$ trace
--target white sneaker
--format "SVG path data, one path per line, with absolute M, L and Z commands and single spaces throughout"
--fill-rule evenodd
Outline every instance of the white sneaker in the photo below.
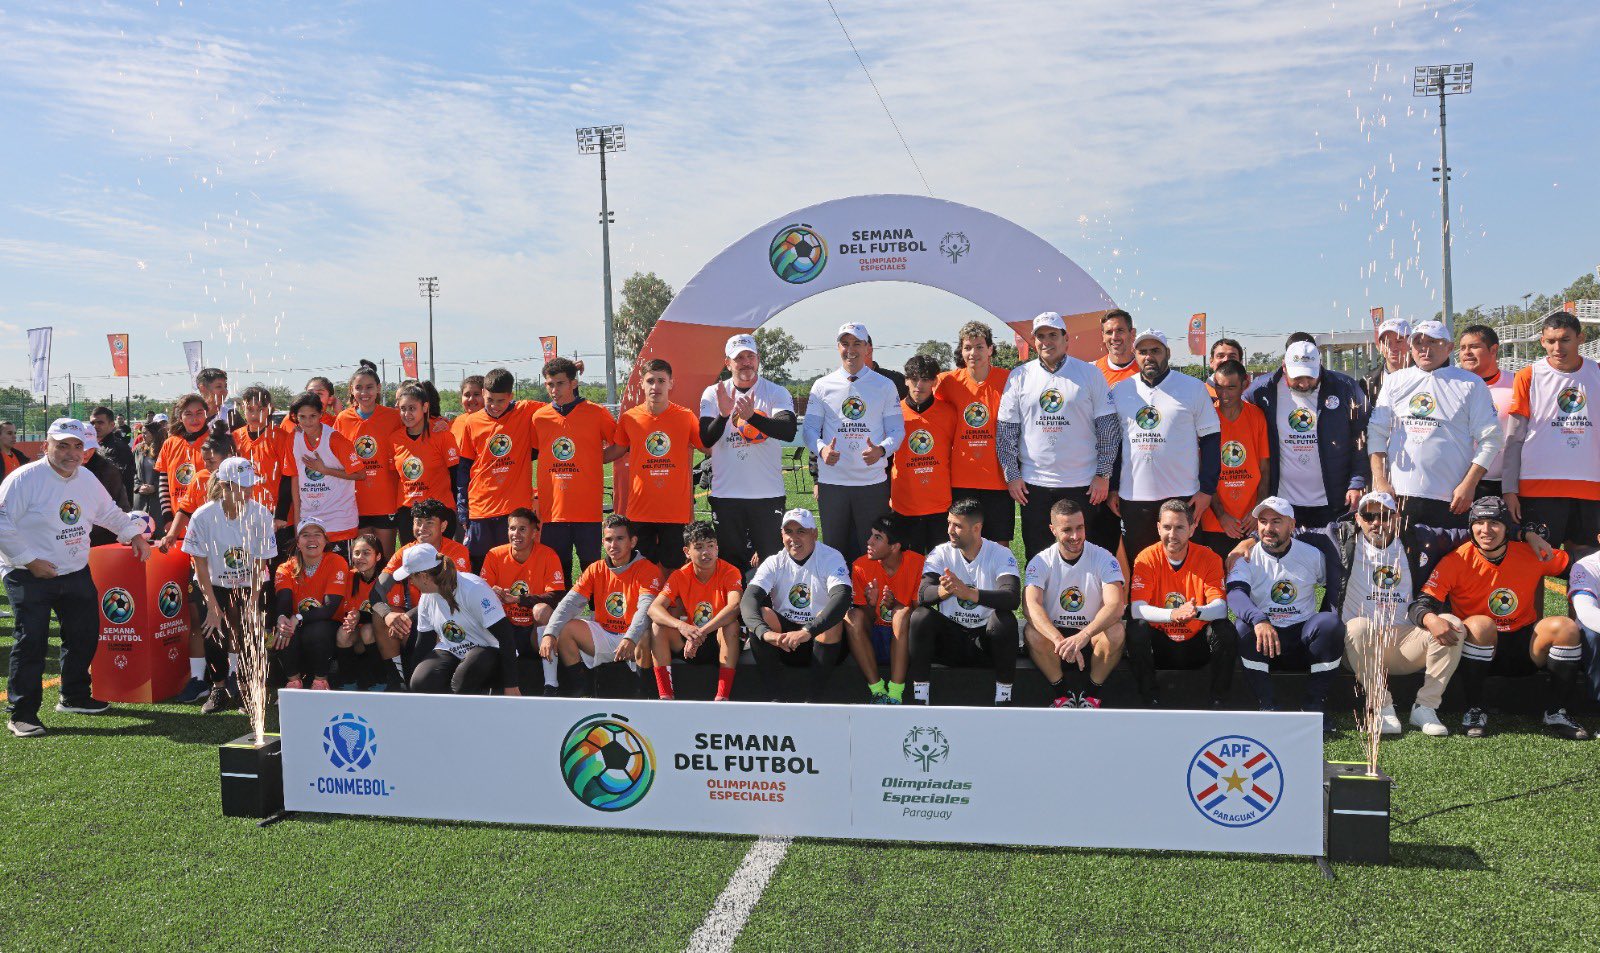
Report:
M 1382 708 L 1379 714 L 1380 735 L 1399 735 L 1404 731 L 1401 723 L 1392 704 Z
M 1414 706 L 1410 714 L 1410 723 L 1419 729 L 1426 735 L 1436 737 L 1448 736 L 1449 732 L 1447 727 L 1442 723 L 1434 709 L 1419 704 Z

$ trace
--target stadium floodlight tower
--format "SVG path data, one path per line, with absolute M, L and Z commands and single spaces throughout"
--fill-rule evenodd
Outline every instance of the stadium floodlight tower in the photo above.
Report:
M 438 279 L 435 275 L 431 277 L 419 277 L 419 295 L 428 299 L 428 348 L 429 382 L 436 385 L 434 355 L 433 312 L 433 301 L 439 294 Z
M 626 151 L 625 131 L 622 124 L 576 128 L 576 137 L 580 154 L 599 154 L 602 207 L 599 219 L 602 226 L 603 244 L 604 329 L 607 384 L 607 401 L 613 414 L 617 411 L 617 395 L 609 230 L 613 217 L 608 206 L 606 168 L 606 153 Z
M 1438 97 L 1438 111 L 1441 164 L 1433 169 L 1437 174 L 1432 180 L 1440 183 L 1442 234 L 1443 299 L 1442 316 L 1447 331 L 1454 339 L 1452 297 L 1451 256 L 1451 236 L 1449 222 L 1449 197 L 1448 192 L 1449 170 L 1446 148 L 1446 123 L 1445 96 L 1470 93 L 1472 86 L 1473 64 L 1469 63 L 1415 67 L 1413 97 Z

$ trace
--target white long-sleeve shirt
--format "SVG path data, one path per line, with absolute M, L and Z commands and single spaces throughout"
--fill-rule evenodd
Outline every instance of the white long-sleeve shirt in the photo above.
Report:
M 45 458 L 21 466 L 0 482 L 0 573 L 24 567 L 38 558 L 54 564 L 58 576 L 84 569 L 88 563 L 90 526 L 99 526 L 116 534 L 119 541 L 127 542 L 140 533 L 141 523 L 117 507 L 99 480 L 80 466 L 69 479 L 57 472 Z
M 1376 407 L 1372 411 L 1367 434 L 1369 452 L 1387 454 L 1388 475 L 1397 495 L 1448 501 L 1474 462 L 1488 470 L 1504 446 L 1505 439 L 1489 389 L 1477 375 L 1453 366 L 1442 366 L 1430 372 L 1414 366 L 1387 375 Z
M 804 420 L 803 432 L 806 448 L 819 455 L 818 482 L 832 485 L 865 486 L 880 483 L 887 479 L 888 461 L 903 440 L 904 424 L 898 393 L 892 381 L 868 367 L 864 367 L 852 381 L 842 368 L 813 382 Z M 883 456 L 870 466 L 861 458 L 869 443 L 883 448 Z M 820 461 L 820 454 L 831 442 L 841 456 L 832 466 Z

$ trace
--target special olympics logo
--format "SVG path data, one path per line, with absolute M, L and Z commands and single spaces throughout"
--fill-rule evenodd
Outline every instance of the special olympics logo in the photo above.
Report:
M 453 620 L 452 620 L 445 622 L 441 628 L 441 635 L 447 641 L 453 644 L 458 644 L 465 640 L 465 629 Z
M 1418 418 L 1428 418 L 1436 408 L 1436 401 L 1430 393 L 1422 392 L 1413 396 L 1409 402 L 1409 410 L 1411 415 Z
M 671 450 L 671 441 L 668 435 L 661 431 L 655 431 L 647 436 L 644 444 L 647 453 L 653 457 L 663 457 Z
M 933 437 L 928 431 L 919 429 L 913 432 L 908 439 L 908 446 L 913 454 L 922 455 L 932 451 L 934 443 Z
M 187 486 L 191 484 L 194 478 L 195 470 L 193 464 L 185 462 L 179 465 L 174 473 L 175 481 L 181 486 Z
M 655 773 L 655 756 L 649 740 L 620 716 L 598 713 L 580 720 L 566 734 L 560 747 L 560 768 L 567 787 L 580 802 L 593 809 L 609 812 L 625 810 L 643 799 L 651 787 Z
M 620 619 L 624 618 L 625 612 L 625 601 L 622 592 L 612 592 L 607 597 L 605 601 L 605 607 L 608 614 L 615 618 Z
M 1059 412 L 1064 405 L 1064 395 L 1058 390 L 1051 388 L 1046 390 L 1040 395 L 1039 402 L 1040 409 L 1047 414 L 1054 414 Z
M 693 625 L 698 626 L 703 626 L 709 621 L 713 614 L 712 606 L 709 602 L 701 601 L 696 606 L 691 619 Z
M 952 264 L 958 263 L 960 257 L 970 251 L 970 242 L 963 232 L 947 232 L 940 241 L 939 252 L 950 260 Z
M 1487 605 L 1492 615 L 1503 618 L 1516 612 L 1519 604 L 1518 598 L 1512 590 L 1502 587 L 1494 590 L 1490 595 L 1487 601 Z
M 175 618 L 180 612 L 182 608 L 182 589 L 174 582 L 168 581 L 161 588 L 158 594 L 158 609 L 165 618 Z
M 569 437 L 558 437 L 552 444 L 551 451 L 553 456 L 560 461 L 570 460 L 575 454 L 575 445 Z
M 503 457 L 510 453 L 513 447 L 513 441 L 509 435 L 502 433 L 496 435 L 488 442 L 488 449 L 491 455 L 498 458 Z
M 1392 566 L 1382 565 L 1374 568 L 1372 574 L 1372 581 L 1375 588 L 1387 590 L 1395 588 L 1399 584 L 1400 574 L 1397 568 Z
M 1200 748 L 1189 764 L 1187 781 L 1192 804 L 1207 819 L 1221 826 L 1235 828 L 1252 826 L 1268 817 L 1282 800 L 1283 778 L 1276 758 L 1268 748 L 1255 739 L 1240 735 L 1227 735 L 1212 740 Z
M 1288 414 L 1288 422 L 1290 429 L 1297 433 L 1307 433 L 1315 424 L 1315 416 L 1308 408 L 1297 408 Z
M 1271 587 L 1270 595 L 1272 602 L 1278 605 L 1288 605 L 1294 602 L 1298 594 L 1297 588 L 1291 580 L 1280 580 Z
M 1079 613 L 1083 608 L 1085 601 L 1083 593 L 1078 587 L 1070 587 L 1061 593 L 1059 600 L 1062 610 L 1071 613 Z
M 323 749 L 332 766 L 337 770 L 353 773 L 370 768 L 377 754 L 376 732 L 364 718 L 353 713 L 345 712 L 332 718 L 323 731 Z
M 983 428 L 989 420 L 989 412 L 987 406 L 981 402 L 973 401 L 963 410 L 963 419 L 970 428 Z
M 413 456 L 405 459 L 402 465 L 401 470 L 402 476 L 407 480 L 414 481 L 419 479 L 422 475 L 425 467 L 419 458 Z
M 362 435 L 356 440 L 354 445 L 355 451 L 358 457 L 363 460 L 370 459 L 376 455 L 377 451 L 377 442 L 371 435 Z
M 788 601 L 793 608 L 804 609 L 810 606 L 812 599 L 811 589 L 806 583 L 800 583 L 791 587 L 788 597 Z
M 1571 386 L 1561 389 L 1556 398 L 1556 405 L 1563 414 L 1574 414 L 1582 411 L 1586 405 L 1586 397 L 1584 392 L 1580 387 Z
M 1242 443 L 1235 441 L 1229 441 L 1223 445 L 1221 452 L 1221 461 L 1223 466 L 1233 468 L 1242 466 L 1247 456 L 1245 448 Z
M 855 421 L 859 420 L 865 415 L 866 407 L 865 403 L 860 397 L 852 396 L 845 399 L 841 406 L 841 416 L 848 420 Z
M 902 751 L 905 759 L 925 773 L 930 772 L 934 765 L 945 762 L 949 756 L 950 748 L 948 738 L 938 727 L 912 727 L 903 740 Z
M 125 588 L 115 587 L 105 592 L 100 601 L 102 613 L 108 622 L 115 625 L 124 625 L 132 618 L 135 608 L 135 603 L 133 597 Z
M 65 526 L 72 526 L 77 524 L 81 518 L 82 512 L 80 505 L 70 499 L 60 505 L 58 512 L 59 519 Z
M 247 559 L 244 549 L 240 547 L 230 547 L 223 553 L 223 562 L 227 569 L 236 571 L 245 568 Z
M 1145 430 L 1152 430 L 1160 424 L 1161 415 L 1158 409 L 1151 405 L 1146 405 L 1135 412 L 1134 419 L 1138 427 Z
M 827 262 L 828 252 L 824 239 L 807 224 L 791 224 L 780 230 L 773 238 L 769 246 L 769 262 L 774 273 L 781 279 L 792 284 L 804 284 L 820 275 Z

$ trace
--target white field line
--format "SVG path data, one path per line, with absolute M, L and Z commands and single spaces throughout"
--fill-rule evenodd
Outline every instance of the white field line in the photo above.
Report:
M 761 836 L 751 847 L 704 919 L 690 939 L 687 949 L 690 953 L 726 953 L 731 950 L 775 871 L 785 857 L 792 838 Z

